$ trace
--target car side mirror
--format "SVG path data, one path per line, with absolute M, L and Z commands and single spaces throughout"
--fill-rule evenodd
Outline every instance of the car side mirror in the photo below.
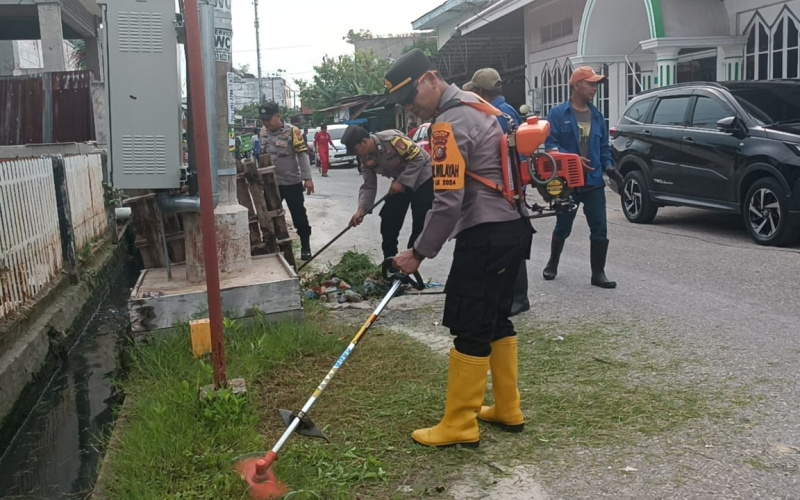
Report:
M 738 117 L 734 116 L 730 116 L 721 119 L 717 121 L 717 126 L 720 131 L 737 136 L 743 134 L 743 125 L 741 121 Z

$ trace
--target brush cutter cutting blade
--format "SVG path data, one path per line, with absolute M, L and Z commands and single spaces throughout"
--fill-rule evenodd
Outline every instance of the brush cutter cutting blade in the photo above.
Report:
M 249 487 L 249 496 L 254 500 L 278 500 L 289 492 L 288 487 L 276 478 L 273 467 L 274 460 L 271 462 L 263 457 L 255 457 L 239 461 L 236 465 L 236 469 L 247 482 Z
M 300 423 L 296 430 L 298 434 L 308 437 L 320 438 L 330 442 L 330 440 L 314 423 L 308 416 L 300 417 Z M 298 417 L 298 411 L 293 412 L 285 409 L 279 409 L 278 412 L 286 427 L 289 427 L 293 420 Z

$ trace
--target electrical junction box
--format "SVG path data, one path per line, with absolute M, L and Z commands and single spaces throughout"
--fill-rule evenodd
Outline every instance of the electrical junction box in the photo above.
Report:
M 167 189 L 180 187 L 182 160 L 182 116 L 177 45 L 175 0 L 106 0 L 98 2 L 103 9 L 106 54 L 107 96 L 109 121 L 111 170 L 112 185 L 118 189 Z

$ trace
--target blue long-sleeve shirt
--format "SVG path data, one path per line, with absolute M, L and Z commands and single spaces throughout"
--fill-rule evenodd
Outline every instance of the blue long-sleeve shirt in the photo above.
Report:
M 550 133 L 544 148 L 549 151 L 554 150 L 565 153 L 581 154 L 580 147 L 580 133 L 577 120 L 570 101 L 568 101 L 555 107 L 549 112 L 547 119 L 550 124 Z M 595 169 L 591 172 L 586 172 L 586 186 L 604 186 L 603 172 L 614 165 L 611 153 L 609 135 L 604 116 L 595 106 L 589 103 L 592 117 L 592 122 L 588 158 L 590 162 L 589 166 Z
M 510 116 L 515 121 L 516 125 L 520 125 L 521 119 L 518 113 L 512 106 L 508 104 L 503 96 L 499 96 L 491 102 L 491 104 L 505 114 Z M 508 134 L 508 120 L 502 116 L 498 116 L 497 118 L 502 128 L 504 133 Z

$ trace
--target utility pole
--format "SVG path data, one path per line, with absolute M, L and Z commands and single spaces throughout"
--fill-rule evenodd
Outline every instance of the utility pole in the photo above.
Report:
M 253 0 L 254 7 L 255 11 L 255 23 L 256 41 L 257 61 L 258 83 L 258 93 L 259 91 L 258 102 L 260 103 L 264 101 L 263 85 L 262 78 L 262 73 L 260 51 L 260 42 L 259 21 L 258 4 L 258 0 Z

